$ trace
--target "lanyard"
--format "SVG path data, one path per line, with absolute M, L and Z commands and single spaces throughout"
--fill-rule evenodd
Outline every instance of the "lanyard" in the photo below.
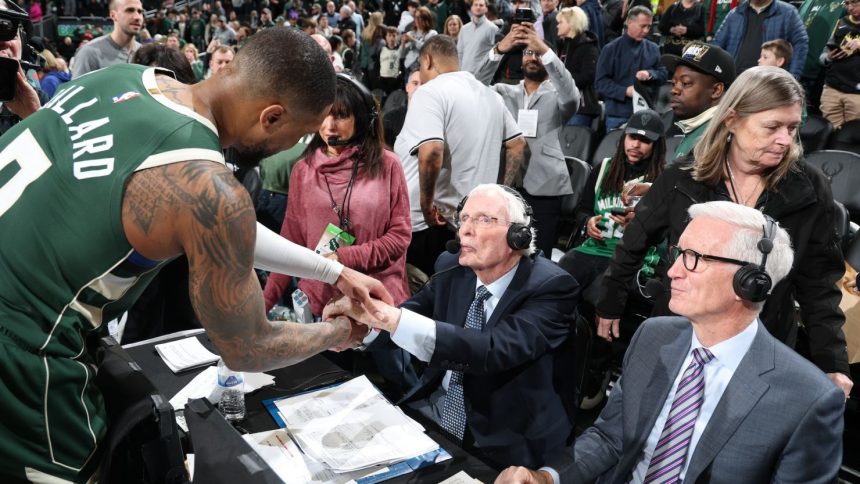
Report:
M 346 230 L 348 229 L 350 222 L 348 218 L 349 208 L 351 205 L 351 198 L 352 190 L 357 174 L 359 162 L 357 157 L 353 163 L 353 164 L 351 173 L 343 199 L 339 207 L 333 195 L 327 176 L 324 174 L 324 178 L 330 199 L 332 210 L 338 215 L 339 221 L 339 228 Z

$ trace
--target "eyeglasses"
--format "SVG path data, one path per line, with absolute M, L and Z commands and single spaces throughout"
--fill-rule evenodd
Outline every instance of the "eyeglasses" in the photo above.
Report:
M 524 50 L 522 55 L 523 55 L 524 59 L 526 57 L 533 57 L 537 58 L 539 57 L 536 51 L 532 50 Z
M 713 261 L 727 263 L 745 267 L 749 262 L 728 258 L 699 253 L 691 249 L 683 249 L 674 245 L 669 247 L 668 255 L 670 264 L 674 264 L 678 257 L 682 256 L 683 264 L 686 269 L 691 272 L 695 271 L 698 265 L 700 259 L 708 261 Z
M 501 222 L 504 223 L 509 223 L 506 221 L 498 218 L 483 214 L 474 216 L 470 216 L 469 214 L 461 214 L 458 219 L 458 227 L 462 227 L 471 221 L 477 226 L 481 228 L 488 228 Z

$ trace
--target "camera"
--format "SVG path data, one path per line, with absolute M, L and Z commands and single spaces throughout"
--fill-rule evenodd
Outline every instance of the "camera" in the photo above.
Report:
M 11 101 L 15 95 L 16 76 L 19 69 L 19 63 L 25 69 L 41 70 L 42 66 L 39 60 L 38 54 L 29 43 L 32 26 L 29 16 L 20 6 L 8 0 L 0 0 L 0 41 L 7 42 L 13 40 L 20 31 L 21 49 L 21 59 L 15 59 L 0 57 L 0 101 Z
M 518 8 L 514 13 L 512 21 L 513 24 L 520 24 L 524 22 L 535 23 L 536 18 L 532 9 L 528 8 Z

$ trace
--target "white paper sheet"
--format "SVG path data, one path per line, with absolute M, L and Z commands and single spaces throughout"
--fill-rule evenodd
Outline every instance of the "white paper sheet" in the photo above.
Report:
M 205 348 L 195 336 L 183 339 L 177 340 L 166 343 L 155 345 L 155 349 L 169 368 L 175 373 L 188 369 L 204 365 L 213 363 L 218 361 L 219 356 L 212 353 Z
M 347 472 L 379 465 L 383 465 L 424 454 L 438 448 L 438 444 L 425 435 L 422 427 L 385 399 L 365 377 L 361 376 L 343 384 L 278 401 L 276 405 L 291 433 L 306 454 L 337 472 Z
M 335 473 L 328 469 L 322 464 L 303 454 L 289 436 L 285 428 L 242 436 L 249 444 L 269 465 L 278 476 L 287 484 L 346 484 L 375 473 L 387 471 L 388 467 L 368 469 L 347 473 Z

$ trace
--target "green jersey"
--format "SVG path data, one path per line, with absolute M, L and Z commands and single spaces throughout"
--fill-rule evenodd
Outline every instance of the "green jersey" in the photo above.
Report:
M 0 394 L 11 426 L 0 426 L 0 451 L 7 456 L 0 466 L 0 476 L 19 476 L 25 466 L 68 479 L 86 475 L 94 461 L 92 457 L 105 429 L 103 404 L 98 390 L 92 385 L 94 363 L 85 345 L 89 334 L 128 309 L 160 265 L 137 254 L 126 239 L 121 218 L 121 206 L 126 182 L 135 171 L 193 159 L 224 163 L 216 128 L 211 122 L 187 108 L 171 101 L 158 90 L 155 68 L 124 64 L 96 71 L 69 82 L 43 108 L 8 131 L 0 140 L 0 259 L 0 373 L 3 379 Z
M 623 236 L 624 227 L 616 224 L 609 216 L 613 208 L 625 207 L 622 200 L 621 193 L 604 192 L 601 187 L 604 178 L 609 170 L 612 158 L 607 157 L 602 162 L 595 186 L 595 198 L 593 210 L 595 215 L 601 215 L 601 220 L 598 225 L 603 235 L 603 240 L 597 240 L 590 237 L 574 250 L 590 255 L 611 258 L 619 241 Z M 646 255 L 643 271 L 648 277 L 653 276 L 653 268 L 659 260 L 656 248 L 650 247 Z M 640 183 L 645 181 L 644 175 L 627 180 L 628 183 Z

